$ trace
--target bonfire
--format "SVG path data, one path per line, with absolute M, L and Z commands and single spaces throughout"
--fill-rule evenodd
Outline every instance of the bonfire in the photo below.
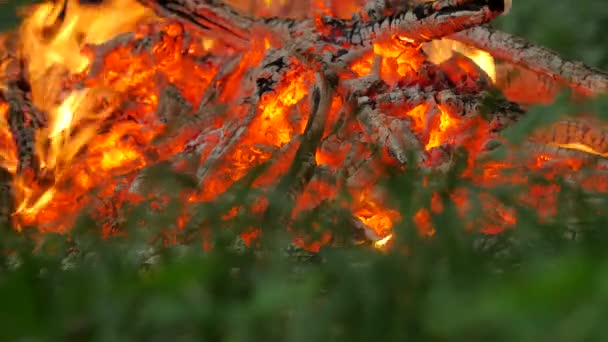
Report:
M 486 159 L 489 152 L 507 145 L 500 132 L 525 116 L 529 105 L 553 102 L 563 86 L 570 89 L 577 98 L 588 98 L 608 91 L 608 75 L 490 26 L 492 20 L 510 10 L 510 0 L 359 1 L 255 2 L 208 0 L 110 0 L 98 2 L 67 0 L 38 4 L 26 9 L 22 26 L 2 36 L 0 52 L 0 127 L 1 217 L 4 225 L 18 232 L 67 234 L 83 211 L 88 211 L 104 237 L 126 234 L 122 217 L 136 208 L 159 212 L 171 207 L 181 212 L 173 221 L 163 222 L 159 235 L 164 243 L 178 243 L 197 235 L 204 246 L 213 222 L 195 211 L 196 204 L 212 203 L 236 187 L 249 189 L 246 199 L 220 213 L 226 222 L 248 214 L 262 218 L 240 235 L 247 245 L 257 240 L 270 218 L 289 232 L 297 218 L 332 201 L 348 213 L 337 224 L 349 226 L 354 235 L 384 249 L 391 242 L 395 222 L 406 220 L 423 236 L 432 236 L 440 227 L 433 227 L 429 216 L 443 209 L 436 195 L 410 218 L 391 207 L 380 184 L 383 177 L 413 168 L 432 174 L 452 169 L 462 150 L 466 151 L 466 167 L 458 175 L 482 187 L 500 184 L 527 184 L 527 172 L 538 171 L 550 181 L 557 174 L 570 178 L 589 190 L 608 191 L 602 158 L 608 153 L 606 134 L 598 120 L 589 115 L 561 121 L 529 135 L 525 144 L 507 147 L 512 153 L 500 161 Z M 469 229 L 495 235 L 518 221 L 514 211 L 482 191 L 485 214 L 469 223 Z M 560 186 L 550 183 L 530 188 L 524 202 L 551 220 Z M 172 192 L 156 189 L 149 176 L 160 169 L 185 175 L 190 186 Z M 309 229 L 323 234 L 293 234 L 297 243 L 313 251 L 334 241 L 331 227 L 320 227 L 313 222 Z M 466 218 L 468 193 L 456 189 L 448 195 Z M 584 167 L 597 171 L 593 176 L 578 173 Z

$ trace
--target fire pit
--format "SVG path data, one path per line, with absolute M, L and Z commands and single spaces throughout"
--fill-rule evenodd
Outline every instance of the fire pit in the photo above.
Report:
M 466 168 L 458 174 L 482 188 L 499 184 L 526 184 L 528 172 L 540 172 L 549 180 L 559 174 L 595 191 L 608 190 L 602 157 L 608 153 L 606 131 L 591 117 L 564 120 L 532 133 L 523 145 L 511 146 L 500 136 L 502 131 L 524 117 L 529 104 L 553 102 L 561 86 L 570 87 L 576 96 L 589 97 L 608 91 L 608 75 L 486 25 L 510 8 L 510 0 L 370 1 L 361 8 L 345 1 L 339 6 L 312 5 L 312 16 L 250 16 L 218 0 L 116 0 L 98 3 L 67 1 L 32 6 L 19 29 L 2 36 L 0 111 L 3 123 L 0 135 L 4 148 L 1 153 L 3 223 L 18 231 L 67 233 L 81 211 L 88 208 L 105 236 L 125 233 L 120 217 L 142 203 L 148 210 L 161 211 L 172 205 L 180 208 L 180 216 L 164 226 L 161 236 L 167 244 L 188 238 L 193 230 L 203 237 L 213 223 L 193 211 L 192 203 L 211 203 L 235 187 L 250 188 L 251 206 L 236 205 L 223 211 L 223 220 L 232 220 L 245 212 L 282 223 L 287 231 L 296 218 L 346 194 L 351 198 L 340 204 L 349 215 L 341 222 L 380 248 L 390 243 L 394 222 L 411 219 L 422 236 L 436 233 L 429 216 L 443 210 L 437 195 L 410 218 L 391 207 L 378 183 L 384 175 L 414 168 L 430 173 L 451 170 L 461 150 L 466 150 Z M 470 228 L 494 235 L 518 221 L 513 211 L 482 191 L 484 216 L 470 223 Z M 553 215 L 559 186 L 550 184 L 531 187 L 524 203 L 541 211 L 548 220 Z M 162 169 L 184 174 L 191 187 L 173 194 L 155 190 L 149 176 Z M 324 233 L 314 238 L 296 233 L 298 243 L 313 251 L 332 240 L 331 230 L 310 223 L 311 230 Z M 464 217 L 467 211 L 467 193 L 455 189 L 450 195 Z M 253 226 L 241 235 L 248 245 L 258 237 L 264 226 Z M 492 150 L 507 147 L 509 156 L 499 162 L 486 159 Z M 515 69 L 527 80 L 517 86 L 505 81 Z M 286 6 L 275 6 L 276 12 L 263 15 L 287 15 Z M 596 173 L 582 177 L 578 171 L 589 166 Z M 358 8 L 351 18 L 337 16 Z M 267 198 L 280 197 L 280 207 Z

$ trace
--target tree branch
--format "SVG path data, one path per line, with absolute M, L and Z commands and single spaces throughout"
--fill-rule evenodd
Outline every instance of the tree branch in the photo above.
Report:
M 478 26 L 455 34 L 449 37 L 488 52 L 495 57 L 545 75 L 563 83 L 574 89 L 587 95 L 594 95 L 608 92 L 608 73 L 590 67 L 581 62 L 568 60 L 561 57 L 555 52 L 543 47 L 538 46 L 522 38 L 500 31 L 489 26 Z

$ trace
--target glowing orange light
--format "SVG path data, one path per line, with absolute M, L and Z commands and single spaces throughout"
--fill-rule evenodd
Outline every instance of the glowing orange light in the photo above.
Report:
M 450 116 L 447 110 L 446 110 L 440 106 L 437 107 L 440 109 L 440 119 L 439 126 L 430 132 L 429 142 L 426 144 L 425 149 L 429 150 L 431 148 L 439 146 L 444 143 L 447 137 L 446 133 L 451 126 L 457 124 L 457 121 Z

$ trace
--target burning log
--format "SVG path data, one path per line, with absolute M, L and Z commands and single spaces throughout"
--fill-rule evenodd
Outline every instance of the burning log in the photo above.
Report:
M 447 109 L 451 113 L 458 117 L 474 117 L 486 115 L 491 118 L 496 117 L 503 120 L 516 121 L 524 112 L 517 104 L 504 100 L 498 102 L 494 102 L 492 107 L 493 113 L 484 113 L 485 102 L 488 97 L 488 93 L 472 94 L 455 94 L 452 90 L 426 91 L 417 86 L 401 89 L 396 89 L 392 91 L 381 94 L 373 98 L 363 96 L 358 99 L 358 104 L 363 105 L 368 104 L 386 110 L 392 108 L 398 108 L 403 111 L 409 111 L 420 105 L 425 104 L 430 107 L 439 106 Z M 499 126 L 505 126 L 504 123 Z
M 391 156 L 398 160 L 399 163 L 403 165 L 407 164 L 407 151 L 421 151 L 420 143 L 409 128 L 409 123 L 399 120 L 391 120 L 381 113 L 366 106 L 361 109 L 359 115 L 360 121 L 365 129 L 373 144 L 387 148 Z
M 292 164 L 290 168 L 277 187 L 277 193 L 281 195 L 285 200 L 279 208 L 269 207 L 265 214 L 265 216 L 282 223 L 288 219 L 296 199 L 304 189 L 307 183 L 312 179 L 317 166 L 315 158 L 315 153 L 321 141 L 326 124 L 329 110 L 333 96 L 336 80 L 331 80 L 331 75 L 326 75 L 322 73 L 315 73 L 315 79 L 316 83 L 311 94 L 311 112 L 298 149 L 294 157 Z
M 601 156 L 608 156 L 608 131 L 599 127 L 589 125 L 583 122 L 571 120 L 565 120 L 556 123 L 547 128 L 542 129 L 534 134 L 529 140 L 548 145 L 555 145 L 563 148 L 578 149 L 590 154 Z
M 371 0 L 366 2 L 363 12 L 370 20 L 379 20 L 387 14 L 387 13 L 392 14 L 403 11 L 408 8 L 412 8 L 420 4 L 429 1 L 421 0 Z M 506 0 L 503 5 L 505 14 L 509 11 L 512 5 L 511 0 Z M 458 0 L 447 2 L 449 5 L 454 6 L 464 5 L 468 2 Z
M 225 217 L 232 217 L 240 210 L 239 197 L 228 192 L 238 186 L 254 189 L 252 197 L 275 197 L 253 210 L 265 226 L 292 227 L 300 213 L 317 209 L 341 192 L 353 195 L 354 203 L 344 205 L 349 217 L 345 225 L 383 246 L 390 238 L 392 224 L 401 217 L 386 205 L 375 184 L 389 170 L 396 172 L 411 168 L 422 168 L 424 175 L 449 170 L 459 155 L 456 150 L 462 146 L 469 154 L 464 175 L 486 186 L 496 168 L 530 170 L 530 165 L 487 166 L 481 157 L 500 143 L 500 130 L 514 123 L 525 113 L 518 104 L 488 95 L 497 90 L 491 73 L 469 54 L 456 54 L 444 61 L 433 62 L 421 43 L 479 27 L 509 8 L 509 0 L 443 0 L 422 3 L 373 1 L 365 10 L 349 19 L 329 18 L 330 11 L 319 10 L 317 18 L 250 18 L 218 0 L 139 0 L 162 17 L 142 24 L 135 30 L 87 46 L 85 67 L 57 82 L 67 94 L 66 102 L 49 104 L 53 128 L 61 120 L 63 142 L 46 151 L 28 151 L 26 144 L 17 140 L 20 168 L 31 168 L 30 154 L 46 165 L 60 165 L 51 184 L 13 184 L 36 194 L 17 202 L 22 209 L 14 217 L 27 223 L 70 226 L 67 217 L 88 203 L 99 210 L 105 235 L 118 231 L 124 209 L 119 204 L 149 200 L 150 195 L 160 198 L 149 211 L 158 215 L 165 195 L 184 201 L 183 214 L 176 223 L 167 223 L 167 230 L 183 230 L 183 234 L 199 236 L 211 219 L 195 213 L 198 204 L 222 197 L 237 206 Z M 40 134 L 52 143 L 53 135 L 35 123 L 37 112 L 28 97 L 27 80 L 34 82 L 22 71 L 2 83 L 10 130 L 32 138 Z M 530 138 L 543 148 L 578 143 L 588 145 L 602 155 L 606 153 L 603 131 L 598 132 L 582 127 L 575 133 L 568 127 L 554 126 L 553 133 L 539 134 Z M 148 171 L 157 166 L 185 173 L 195 181 L 182 193 L 167 194 L 165 190 L 152 194 L 145 188 Z M 101 201 L 83 200 L 74 205 L 72 199 L 99 188 Z M 414 221 L 430 233 L 429 210 L 423 209 Z M 77 151 L 69 150 L 68 143 L 81 131 L 92 133 L 77 140 Z M 492 219 L 514 221 L 507 213 L 491 211 Z M 473 176 L 472 167 L 485 165 L 483 176 Z M 77 113 L 77 99 L 87 102 L 85 113 Z M 532 159 L 548 152 L 529 148 Z M 0 202 L 9 191 L 0 190 Z M 407 161 L 409 151 L 418 157 Z
M 350 21 L 341 21 L 331 18 L 324 18 L 323 22 L 331 27 L 332 36 L 343 37 L 337 39 L 333 38 L 328 40 L 343 44 L 347 43 L 355 45 L 365 45 L 397 36 L 403 42 L 415 45 L 419 43 L 437 39 L 465 29 L 491 21 L 505 10 L 504 0 L 440 0 L 420 4 L 412 8 L 406 8 L 388 16 L 380 16 L 377 20 L 370 22 L 364 22 L 356 17 Z
M 326 17 L 321 20 L 325 34 L 320 34 L 321 40 L 338 45 L 369 45 L 378 40 L 386 40 L 398 35 L 405 43 L 414 44 L 442 37 L 492 20 L 506 9 L 504 0 L 441 0 L 433 2 L 420 4 L 412 8 L 405 9 L 387 17 L 382 17 L 372 22 L 366 22 L 357 17 L 350 20 Z M 188 0 L 157 1 L 151 0 L 139 0 L 142 4 L 154 9 L 157 14 L 163 17 L 178 18 L 188 26 L 214 37 L 218 37 L 237 49 L 247 49 L 252 39 L 252 33 L 267 32 L 271 38 L 278 39 L 283 44 L 290 43 L 294 40 L 314 44 L 318 35 L 314 33 L 315 25 L 312 19 L 297 20 L 280 18 L 254 19 L 239 13 L 229 6 L 220 1 Z
M 518 65 L 503 62 L 496 65 L 496 85 L 501 91 L 505 97 L 512 101 L 525 105 L 543 104 L 547 105 L 551 103 L 556 99 L 560 92 L 563 84 L 554 79 L 549 76 L 535 72 Z
M 5 88 L 0 94 L 0 99 L 2 99 L 8 104 L 7 119 L 12 137 L 16 144 L 18 157 L 17 173 L 20 175 L 25 174 L 27 179 L 32 180 L 38 176 L 40 169 L 40 164 L 35 149 L 35 130 L 46 126 L 46 115 L 36 108 L 32 102 L 30 96 L 30 86 L 27 79 L 24 62 L 18 47 L 16 37 L 10 37 L 14 39 L 7 39 L 5 47 L 6 51 L 17 51 L 16 55 L 8 53 L 4 78 Z
M 0 168 L 0 228 L 13 228 L 12 215 L 15 209 L 15 200 L 13 188 L 13 175 L 8 170 L 4 168 Z
M 489 52 L 495 57 L 524 67 L 538 73 L 544 74 L 569 86 L 587 95 L 596 95 L 608 92 L 608 73 L 590 67 L 580 62 L 564 59 L 555 52 L 543 47 L 538 46 L 522 38 L 500 31 L 489 26 L 485 25 L 475 27 L 456 33 L 450 37 Z

